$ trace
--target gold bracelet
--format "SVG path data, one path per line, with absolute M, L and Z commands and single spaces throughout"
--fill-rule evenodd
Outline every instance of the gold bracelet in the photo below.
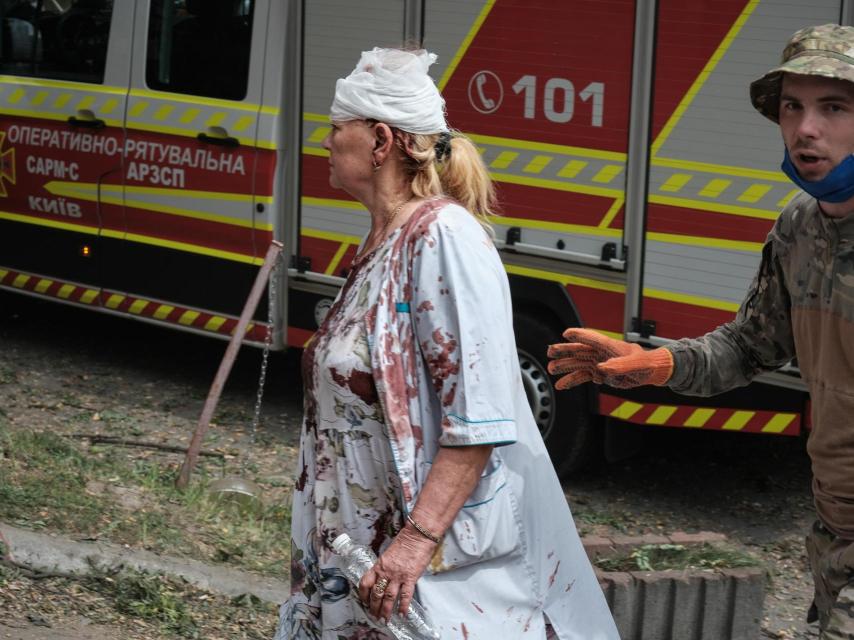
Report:
M 411 515 L 407 515 L 406 518 L 408 522 L 412 524 L 415 529 L 422 535 L 437 545 L 441 542 L 441 538 L 432 533 L 417 522 L 413 519 Z

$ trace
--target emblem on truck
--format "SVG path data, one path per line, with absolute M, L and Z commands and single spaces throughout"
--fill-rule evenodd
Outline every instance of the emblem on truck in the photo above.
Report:
M 483 114 L 489 114 L 495 112 L 501 105 L 504 93 L 501 81 L 495 73 L 487 70 L 482 70 L 473 75 L 468 86 L 468 95 L 470 103 L 474 109 Z
M 0 132 L 0 197 L 6 197 L 7 193 L 5 184 L 7 180 L 11 185 L 15 185 L 15 161 L 14 148 L 4 149 L 5 138 L 6 136 L 5 132 Z

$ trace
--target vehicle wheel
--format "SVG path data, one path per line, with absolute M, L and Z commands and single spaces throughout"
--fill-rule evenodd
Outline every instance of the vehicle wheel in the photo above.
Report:
M 524 388 L 535 419 L 555 469 L 559 477 L 565 477 L 584 468 L 601 452 L 602 430 L 598 428 L 599 418 L 592 414 L 586 385 L 558 392 L 554 389 L 552 377 L 547 372 L 547 345 L 561 340 L 560 331 L 526 315 L 518 315 L 514 319 L 518 355 Z

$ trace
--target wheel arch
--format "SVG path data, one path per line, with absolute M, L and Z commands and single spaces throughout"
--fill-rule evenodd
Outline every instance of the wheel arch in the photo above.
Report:
M 551 326 L 563 328 L 584 326 L 582 315 L 566 287 L 557 282 L 508 273 L 511 293 L 514 317 L 518 315 L 527 315 Z M 598 394 L 598 386 L 590 384 L 587 391 L 589 406 L 598 414 L 599 401 Z M 555 343 L 561 340 L 560 332 L 555 337 Z
M 540 318 L 544 321 L 551 319 L 552 323 L 563 327 L 582 326 L 582 317 L 577 306 L 566 288 L 559 283 L 520 275 L 508 274 L 514 315 L 518 313 L 527 313 L 532 315 L 536 312 L 544 314 Z
M 547 345 L 560 342 L 563 328 L 580 326 L 580 314 L 570 295 L 560 283 L 521 276 L 511 276 L 511 293 L 513 297 L 513 320 L 523 385 L 530 404 L 553 465 L 559 476 L 565 477 L 586 467 L 602 455 L 602 432 L 596 427 L 599 422 L 599 398 L 595 385 L 590 384 L 559 392 L 554 387 L 554 378 L 547 373 Z

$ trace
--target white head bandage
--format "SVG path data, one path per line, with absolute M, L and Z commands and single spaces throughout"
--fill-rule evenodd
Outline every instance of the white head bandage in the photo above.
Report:
M 363 52 L 358 64 L 348 77 L 337 80 L 335 95 L 330 112 L 330 119 L 337 122 L 359 119 L 374 119 L 407 132 L 418 134 L 430 134 L 449 131 L 444 114 L 445 102 L 427 71 L 429 67 L 436 59 L 436 55 L 425 51 L 412 52 L 393 49 L 375 48 L 370 51 Z

